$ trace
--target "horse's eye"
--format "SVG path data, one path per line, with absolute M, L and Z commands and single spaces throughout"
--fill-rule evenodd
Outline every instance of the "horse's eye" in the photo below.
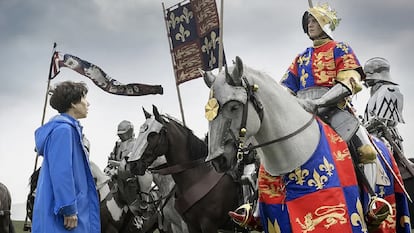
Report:
M 241 108 L 241 103 L 237 101 L 231 101 L 227 103 L 226 103 L 224 107 L 223 113 L 223 117 L 228 118 L 232 118 L 236 116 L 234 115 L 237 115 Z
M 230 111 L 233 112 L 234 112 L 238 110 L 240 106 L 238 104 L 234 104 L 236 105 L 231 106 Z
M 140 128 L 140 132 L 142 133 L 148 130 L 149 127 L 148 124 L 143 124 Z
M 157 133 L 155 132 L 150 132 L 147 137 L 147 141 L 149 142 L 153 140 L 154 140 L 155 136 L 156 138 Z

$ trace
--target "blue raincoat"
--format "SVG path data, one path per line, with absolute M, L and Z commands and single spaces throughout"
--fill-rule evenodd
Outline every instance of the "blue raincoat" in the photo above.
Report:
M 32 233 L 58 233 L 62 232 L 85 233 L 101 233 L 100 224 L 99 200 L 89 165 L 88 155 L 84 148 L 82 141 L 82 128 L 77 120 L 67 114 L 61 114 L 54 117 L 46 124 L 39 128 L 35 132 L 35 140 L 36 148 L 39 154 L 44 157 L 42 167 L 38 181 L 33 213 Z M 74 215 L 72 214 L 78 214 L 78 226 L 69 232 L 64 226 L 64 216 Z

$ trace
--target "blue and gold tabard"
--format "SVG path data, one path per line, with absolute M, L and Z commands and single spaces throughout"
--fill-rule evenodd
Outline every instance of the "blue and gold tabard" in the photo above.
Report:
M 311 158 L 304 164 L 293 171 L 282 176 L 272 176 L 264 170 L 264 166 L 260 167 L 258 182 L 259 188 L 259 205 L 261 219 L 265 232 L 272 233 L 277 232 L 290 233 L 320 233 L 324 232 L 359 233 L 368 233 L 367 227 L 364 216 L 366 204 L 364 200 L 364 195 L 360 195 L 352 160 L 346 143 L 327 125 L 319 120 L 321 139 L 317 148 Z M 402 194 L 401 190 L 393 190 L 393 186 L 383 187 L 383 198 L 390 202 L 392 206 L 396 208 L 397 215 L 390 216 L 381 226 L 380 232 L 409 232 L 409 225 L 406 221 L 408 214 L 407 201 Z M 377 191 L 381 190 L 378 185 Z M 397 222 L 402 222 L 398 226 Z

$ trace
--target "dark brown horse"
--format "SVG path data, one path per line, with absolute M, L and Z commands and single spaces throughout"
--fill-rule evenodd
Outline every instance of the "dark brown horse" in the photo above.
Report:
M 0 233 L 14 233 L 14 227 L 10 217 L 11 213 L 11 196 L 9 191 L 7 187 L 2 183 L 0 183 Z
M 204 162 L 208 152 L 206 143 L 193 134 L 191 130 L 171 118 L 160 114 L 154 105 L 153 110 L 154 117 L 144 110 L 146 121 L 141 127 L 134 149 L 134 156 L 130 157 L 127 165 L 134 174 L 142 175 L 158 156 L 165 156 L 167 163 L 163 166 L 152 169 L 152 172 L 157 172 L 163 174 L 171 174 L 177 186 L 177 199 L 175 205 L 176 208 L 187 224 L 190 233 L 217 233 L 219 229 L 226 230 L 235 231 L 237 225 L 230 221 L 227 211 L 237 209 L 240 192 L 240 186 L 235 182 L 231 176 L 223 173 L 217 173 L 210 163 Z

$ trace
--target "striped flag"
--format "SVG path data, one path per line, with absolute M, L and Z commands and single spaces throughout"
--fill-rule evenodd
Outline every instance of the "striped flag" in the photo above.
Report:
M 109 76 L 99 67 L 87 61 L 81 59 L 75 56 L 68 54 L 63 54 L 59 52 L 55 52 L 52 57 L 52 65 L 49 79 L 55 78 L 59 73 L 61 67 L 65 67 L 71 69 L 93 81 L 96 85 L 106 92 L 113 94 L 119 95 L 132 96 L 139 96 L 151 94 L 163 94 L 163 89 L 161 85 L 150 85 L 137 83 L 123 84 L 114 79 Z
M 51 59 L 52 65 L 52 66 L 49 79 L 53 79 L 54 78 L 58 75 L 60 71 L 59 60 L 63 60 L 63 58 L 61 59 L 59 58 L 59 54 L 58 52 L 54 52 L 52 56 L 52 61 Z

